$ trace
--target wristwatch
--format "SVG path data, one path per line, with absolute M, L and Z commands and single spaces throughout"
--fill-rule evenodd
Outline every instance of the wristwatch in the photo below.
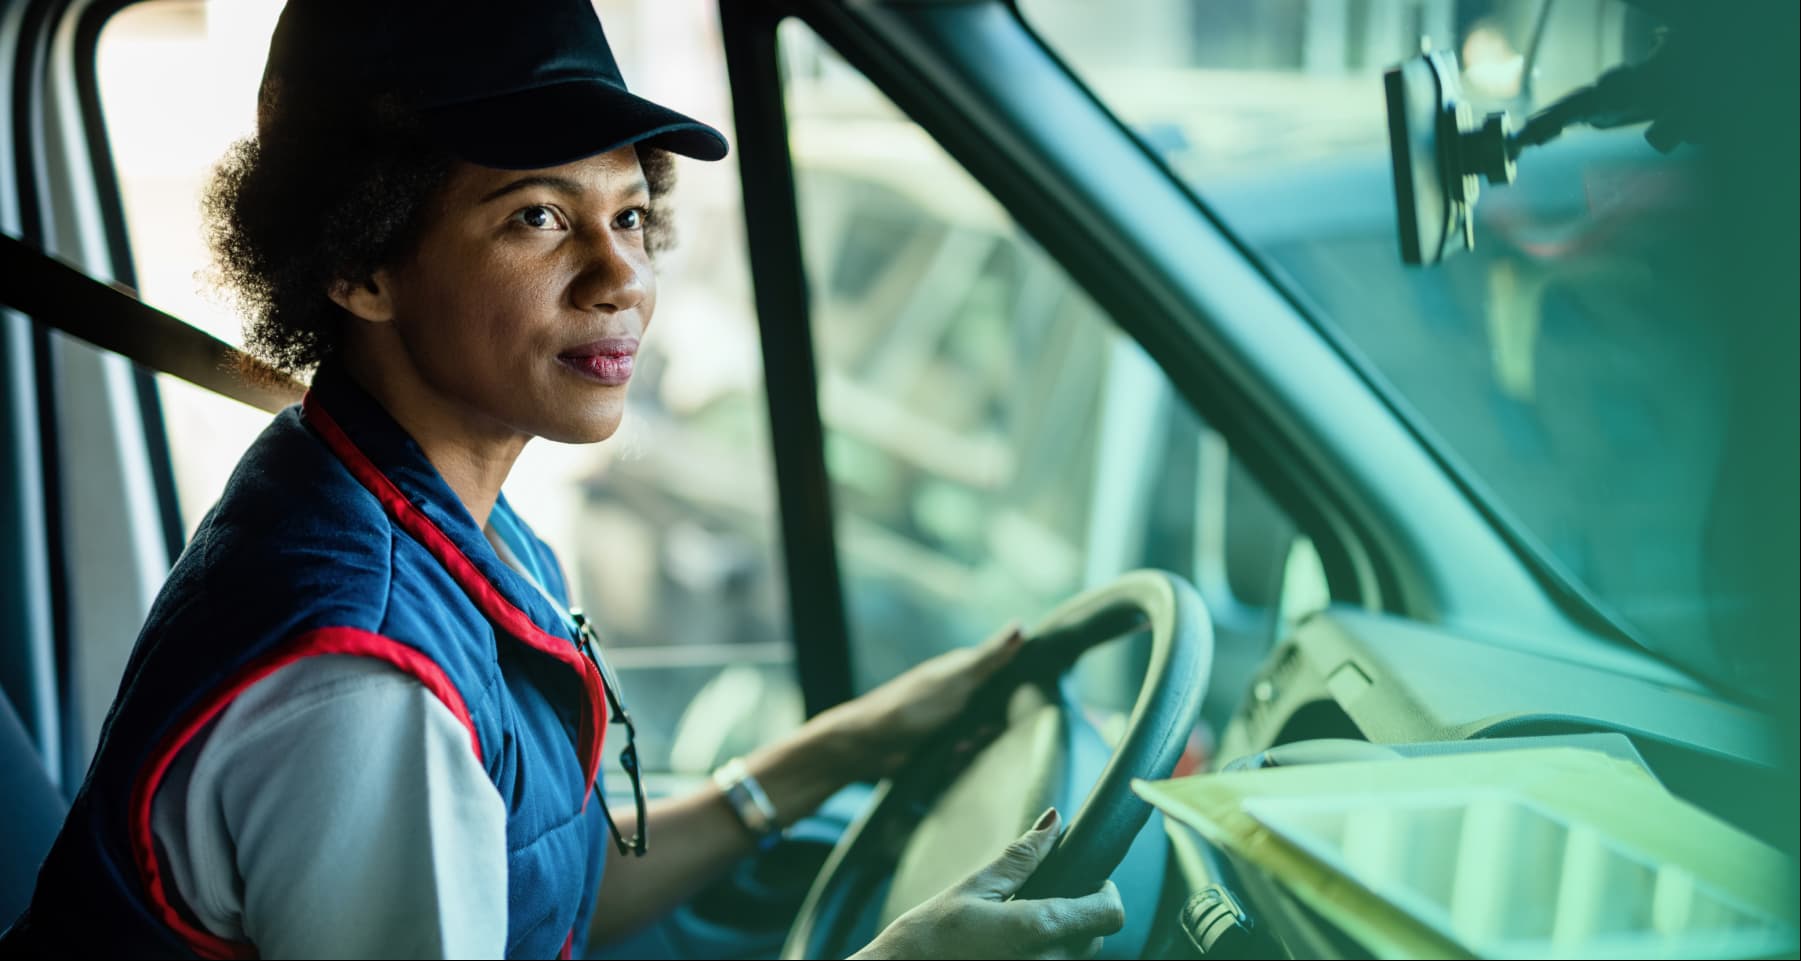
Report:
M 759 851 L 767 851 L 782 839 L 783 834 L 773 805 L 759 783 L 750 773 L 743 759 L 739 757 L 728 761 L 713 772 L 712 778 L 746 830 L 756 841 Z

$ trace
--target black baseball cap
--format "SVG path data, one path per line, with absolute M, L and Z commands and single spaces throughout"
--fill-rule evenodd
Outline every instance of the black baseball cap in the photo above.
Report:
M 507 169 L 547 168 L 640 142 L 700 160 L 719 160 L 727 154 L 727 141 L 715 128 L 628 92 L 591 0 L 288 0 L 274 31 L 263 80 L 265 103 L 278 86 L 281 100 L 392 96 L 419 112 L 431 137 L 456 157 L 480 165 Z

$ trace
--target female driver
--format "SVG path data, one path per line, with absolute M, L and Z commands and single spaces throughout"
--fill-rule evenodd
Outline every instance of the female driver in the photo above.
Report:
M 716 788 L 651 804 L 655 856 L 607 858 L 607 847 L 646 852 L 638 811 L 611 817 L 593 791 L 604 736 L 630 741 L 624 714 L 549 552 L 499 492 L 517 456 L 531 438 L 590 444 L 613 435 L 656 298 L 653 267 L 674 153 L 716 161 L 726 146 L 715 130 L 627 93 L 589 1 L 291 0 L 275 31 L 260 93 L 256 134 L 227 156 L 207 197 L 216 257 L 248 313 L 248 343 L 272 365 L 314 377 L 305 403 L 282 413 L 251 447 L 159 594 L 139 638 L 90 771 L 7 948 L 43 954 L 315 957 L 565 955 L 641 924 L 697 890 L 773 828 L 803 815 L 850 779 L 877 776 L 963 706 L 974 686 L 1015 652 L 1017 632 L 929 662 L 728 768 Z M 1050 812 L 998 860 L 895 922 L 866 949 L 871 956 L 1052 956 L 1089 950 L 1122 920 L 1113 889 L 1070 901 L 1007 902 L 1054 840 L 1057 815 Z

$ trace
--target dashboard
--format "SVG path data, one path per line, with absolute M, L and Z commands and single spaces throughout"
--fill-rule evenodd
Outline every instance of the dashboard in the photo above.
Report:
M 1676 796 L 1772 845 L 1783 841 L 1758 800 L 1774 796 L 1780 748 L 1771 719 L 1709 691 L 1654 660 L 1598 642 L 1533 640 L 1455 631 L 1360 611 L 1330 608 L 1306 619 L 1266 657 L 1220 741 L 1214 770 L 1228 772 L 1268 767 L 1474 754 L 1524 747 L 1572 747 L 1601 752 L 1640 768 Z M 1310 909 L 1258 864 L 1229 855 L 1174 819 L 1166 819 L 1172 857 L 1150 953 L 1161 957 L 1368 957 L 1370 949 Z

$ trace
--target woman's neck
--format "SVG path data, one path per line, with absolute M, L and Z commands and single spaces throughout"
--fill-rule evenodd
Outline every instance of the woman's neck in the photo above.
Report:
M 501 489 L 530 436 L 495 423 L 429 386 L 405 356 L 386 351 L 353 351 L 345 351 L 345 368 L 351 377 L 380 404 L 416 442 L 480 528 L 485 528 Z

